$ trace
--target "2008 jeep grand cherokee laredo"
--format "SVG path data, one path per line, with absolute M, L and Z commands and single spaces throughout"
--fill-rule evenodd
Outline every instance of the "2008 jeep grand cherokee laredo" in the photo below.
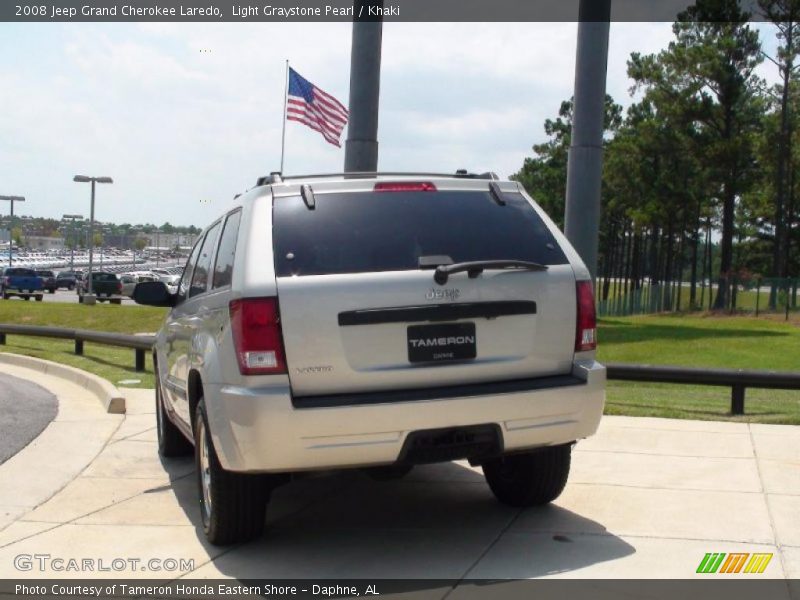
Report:
M 401 476 L 417 464 L 466 458 L 480 467 L 498 500 L 518 507 L 550 502 L 560 494 L 568 478 L 572 443 L 596 432 L 604 405 L 605 368 L 595 361 L 595 309 L 589 271 L 559 230 L 519 184 L 492 177 L 370 174 L 265 179 L 240 198 L 199 236 L 174 295 L 161 282 L 139 283 L 133 297 L 140 303 L 172 307 L 155 344 L 159 449 L 165 457 L 195 451 L 203 526 L 211 543 L 222 544 L 251 539 L 262 533 L 270 491 L 291 472 L 346 467 L 368 468 L 382 476 Z

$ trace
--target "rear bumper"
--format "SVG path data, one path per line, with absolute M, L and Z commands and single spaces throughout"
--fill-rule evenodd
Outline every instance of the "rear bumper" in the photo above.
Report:
M 534 447 L 567 443 L 592 435 L 597 429 L 604 407 L 606 368 L 594 360 L 574 362 L 572 377 L 550 377 L 552 385 L 534 386 L 511 386 L 489 393 L 480 386 L 465 386 L 461 395 L 449 393 L 446 397 L 402 398 L 403 392 L 390 392 L 391 402 L 348 403 L 328 401 L 322 405 L 299 408 L 293 404 L 287 380 L 281 385 L 257 388 L 205 385 L 204 390 L 213 441 L 221 462 L 226 469 L 242 472 L 277 472 L 389 464 L 399 460 L 408 434 L 422 430 L 492 424 L 497 426 L 501 436 L 501 447 L 508 452 Z

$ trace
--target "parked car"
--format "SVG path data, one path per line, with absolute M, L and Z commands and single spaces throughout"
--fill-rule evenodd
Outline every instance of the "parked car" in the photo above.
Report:
M 71 291 L 75 288 L 77 281 L 77 276 L 75 272 L 69 271 L 62 271 L 57 274 L 56 283 L 57 289 L 67 289 Z
M 171 307 L 154 345 L 158 446 L 163 457 L 194 452 L 203 528 L 212 544 L 227 544 L 259 536 L 271 490 L 293 472 L 333 468 L 363 468 L 377 478 L 401 477 L 417 464 L 465 459 L 482 467 L 488 485 L 499 501 L 514 506 L 544 505 L 559 496 L 568 479 L 572 444 L 596 432 L 604 406 L 605 368 L 595 360 L 595 308 L 590 273 L 562 233 L 517 182 L 460 173 L 456 176 L 398 176 L 271 178 L 244 194 L 197 238 L 175 295 L 162 282 L 140 283 L 133 294 L 137 303 Z
M 174 269 L 160 268 L 154 268 L 150 271 L 159 278 L 159 280 L 167 284 L 168 287 L 173 286 L 177 287 L 177 285 L 181 277 L 181 273 L 175 273 Z
M 143 273 L 126 273 L 119 276 L 122 288 L 122 294 L 129 297 L 132 297 L 135 288 L 138 283 L 147 281 L 150 282 L 159 280 L 155 275 Z
M 48 293 L 53 294 L 58 288 L 55 275 L 53 271 L 47 270 L 37 270 L 36 273 L 38 276 L 42 278 L 43 287 Z
M 121 304 L 122 285 L 118 277 L 113 273 L 101 271 L 94 271 L 91 273 L 92 291 L 98 302 L 108 301 L 114 304 Z M 79 303 L 83 303 L 84 297 L 89 292 L 88 279 L 88 275 L 79 281 L 76 287 L 79 299 Z
M 0 292 L 4 301 L 13 296 L 17 296 L 22 298 L 27 301 L 32 297 L 37 301 L 42 301 L 43 297 L 43 285 L 42 278 L 38 276 L 33 269 L 21 267 L 6 267 L 3 270 L 0 280 Z

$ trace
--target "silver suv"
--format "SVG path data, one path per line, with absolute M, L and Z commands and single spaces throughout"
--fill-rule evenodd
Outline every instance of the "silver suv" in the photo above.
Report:
M 573 442 L 596 432 L 604 405 L 605 368 L 595 361 L 595 311 L 590 273 L 564 236 L 517 182 L 459 172 L 455 176 L 423 174 L 356 174 L 283 178 L 275 173 L 241 196 L 198 238 L 174 295 L 160 282 L 138 283 L 133 296 L 138 303 L 172 307 L 154 346 L 159 449 L 163 457 L 195 452 L 204 532 L 214 545 L 243 541 L 261 535 L 269 493 L 295 471 L 360 467 L 378 478 L 400 477 L 418 464 L 466 459 L 481 467 L 491 490 L 501 502 L 520 507 L 552 502 L 566 486 Z

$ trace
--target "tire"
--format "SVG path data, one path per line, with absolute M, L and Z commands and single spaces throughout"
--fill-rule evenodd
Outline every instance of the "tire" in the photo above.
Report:
M 69 291 L 73 291 L 75 286 L 73 285 L 69 285 L 68 288 Z
M 113 299 L 109 301 L 112 302 L 110 303 L 117 305 L 121 305 L 122 301 L 122 299 Z
M 80 295 L 79 294 L 78 299 L 79 304 L 82 304 L 83 302 L 83 297 L 84 296 Z
M 191 443 L 181 432 L 177 427 L 169 418 L 163 404 L 163 397 L 160 382 L 156 373 L 155 390 L 155 406 L 157 425 L 158 451 L 160 455 L 166 458 L 185 456 L 191 455 L 193 451 L 193 447 Z
M 546 504 L 553 501 L 562 493 L 568 478 L 571 460 L 571 444 L 540 448 L 529 452 L 504 456 L 485 463 L 482 468 L 487 482 L 495 496 L 501 503 L 516 507 L 526 507 Z
M 27 295 L 23 296 L 23 297 L 25 301 L 29 301 L 30 300 L 30 296 Z
M 248 541 L 258 538 L 263 533 L 266 507 L 269 497 L 269 489 L 263 476 L 235 473 L 224 470 L 217 457 L 211 438 L 208 434 L 208 423 L 204 401 L 201 397 L 196 410 L 194 431 L 195 435 L 195 459 L 201 515 L 205 536 L 211 544 L 219 546 Z
M 43 296 L 41 295 L 37 295 L 36 297 L 35 295 L 35 299 L 38 303 L 39 302 L 43 301 Z
M 391 481 L 401 479 L 411 472 L 413 468 L 413 465 L 385 465 L 387 466 L 370 467 L 363 469 L 363 472 L 372 479 L 376 481 Z

